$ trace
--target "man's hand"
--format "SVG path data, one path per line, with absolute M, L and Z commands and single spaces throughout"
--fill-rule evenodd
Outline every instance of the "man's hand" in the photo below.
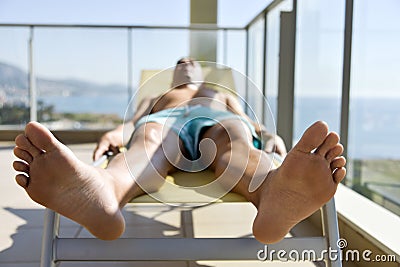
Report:
M 284 157 L 286 156 L 287 152 L 285 144 L 282 138 L 277 135 L 273 134 L 270 133 L 264 130 L 260 131 L 260 136 L 264 145 L 262 149 L 268 153 L 276 153 L 281 156 Z
M 94 151 L 93 156 L 93 160 L 96 160 L 100 158 L 105 152 L 109 150 L 116 154 L 119 152 L 119 148 L 123 146 L 123 131 L 121 127 L 117 127 L 117 128 L 104 134 L 99 141 L 95 150 Z

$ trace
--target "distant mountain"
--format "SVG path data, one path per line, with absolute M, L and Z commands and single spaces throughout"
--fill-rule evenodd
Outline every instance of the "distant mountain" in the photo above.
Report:
M 127 87 L 117 84 L 111 84 L 103 85 L 85 81 L 76 79 L 66 79 L 54 80 L 38 78 L 37 83 L 38 90 L 41 94 L 49 96 L 50 95 L 72 95 L 76 96 L 83 95 L 100 95 L 125 92 L 127 91 Z
M 15 88 L 24 89 L 28 88 L 28 74 L 19 68 L 14 66 L 10 65 L 0 62 L 0 88 L 10 88 L 14 87 Z
M 36 77 L 38 93 L 46 96 L 55 95 L 66 95 L 64 96 L 72 95 L 76 96 L 83 95 L 100 95 L 117 93 L 126 92 L 127 87 L 119 84 L 110 84 L 104 85 L 77 79 L 51 79 L 40 77 Z M 27 73 L 18 67 L 8 64 L 0 62 L 0 90 L 6 95 L 15 96 L 16 91 L 20 94 L 27 94 L 28 92 L 29 77 Z

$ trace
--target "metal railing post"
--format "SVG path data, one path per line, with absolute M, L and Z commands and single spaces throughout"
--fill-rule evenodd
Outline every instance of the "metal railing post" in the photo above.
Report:
M 245 82 L 245 95 L 244 97 L 246 102 L 245 105 L 245 111 L 248 115 L 249 108 L 248 110 L 248 105 L 249 91 L 249 52 L 249 28 L 246 28 L 246 49 L 246 56 L 245 73 L 246 77 Z
M 264 24 L 263 53 L 263 64 L 262 87 L 262 91 L 263 97 L 267 98 L 266 97 L 267 90 L 266 86 L 267 76 L 266 78 L 266 73 L 267 63 L 266 65 L 267 57 L 267 11 L 264 15 Z M 264 101 L 263 100 L 262 107 L 262 114 L 261 123 L 265 125 L 266 125 L 266 114 L 265 114 L 267 109 L 266 108 Z
M 224 65 L 228 65 L 228 46 L 229 48 L 228 43 L 228 30 L 224 29 L 223 31 L 224 35 L 223 40 L 224 38 Z
M 126 118 L 123 118 L 130 120 L 133 115 L 134 111 L 133 94 L 133 75 L 132 54 L 132 28 L 128 27 L 130 28 L 127 28 L 127 91 L 128 95 L 127 106 L 126 115 L 125 113 Z
M 280 35 L 280 45 L 279 49 L 280 53 L 279 62 L 278 98 L 277 130 L 277 134 L 281 136 L 289 150 L 292 146 L 293 141 L 294 107 L 294 90 L 295 68 L 296 33 L 296 13 L 297 5 L 296 0 L 293 0 L 293 10 L 290 12 L 281 12 Z
M 37 121 L 37 99 L 36 80 L 34 64 L 34 27 L 32 26 L 30 27 L 29 48 L 29 53 L 28 51 L 29 57 L 29 86 L 30 114 L 30 121 Z
M 346 0 L 345 17 L 344 43 L 343 67 L 342 86 L 341 109 L 340 134 L 341 138 L 341 142 L 344 147 L 343 157 L 347 157 L 348 149 L 347 150 L 348 142 L 349 111 L 350 95 L 350 87 L 351 65 L 352 39 L 353 13 L 353 0 Z

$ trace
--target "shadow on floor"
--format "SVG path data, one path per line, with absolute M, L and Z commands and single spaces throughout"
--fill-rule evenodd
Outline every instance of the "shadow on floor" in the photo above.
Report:
M 0 252 L 0 265 L 11 264 L 16 267 L 19 266 L 37 266 L 40 261 L 41 247 L 44 217 L 44 210 L 40 209 L 23 209 L 5 208 L 6 211 L 23 219 L 26 223 L 18 227 L 15 233 L 11 235 L 12 241 L 12 246 Z M 143 216 L 132 210 L 124 210 L 124 215 L 127 221 L 127 229 L 122 237 L 144 237 L 148 238 L 155 237 L 167 237 L 171 238 L 178 237 L 184 237 L 185 233 L 182 227 L 176 227 L 167 223 L 161 222 L 155 219 L 164 212 L 168 212 L 172 210 L 161 211 L 149 217 Z M 209 267 L 209 265 L 201 265 L 196 262 L 102 262 L 63 262 L 58 266 L 83 266 L 87 267 L 96 266 L 109 266 L 124 267 L 147 266 L 151 267 L 172 266 Z M 90 233 L 75 223 L 61 216 L 60 231 L 60 237 L 66 237 L 70 238 L 78 236 L 88 238 L 93 237 Z M 176 233 L 167 235 L 164 233 Z

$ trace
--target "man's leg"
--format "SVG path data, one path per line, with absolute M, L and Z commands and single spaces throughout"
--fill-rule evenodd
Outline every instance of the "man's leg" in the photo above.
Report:
M 153 192 L 159 189 L 163 184 L 168 173 L 175 171 L 175 167 L 170 162 L 177 162 L 181 153 L 177 153 L 177 149 L 183 149 L 183 146 L 176 133 L 172 131 L 163 134 L 163 125 L 156 123 L 150 122 L 140 126 L 130 140 L 129 149 L 124 153 L 117 154 L 110 162 L 107 167 L 107 170 L 114 175 L 112 176 L 127 177 L 128 184 L 124 187 L 125 190 L 121 198 L 120 207 L 122 207 L 132 199 L 140 195 Z M 176 155 L 175 159 L 166 158 L 165 154 L 172 155 Z M 180 147 L 171 145 L 179 143 Z
M 58 141 L 45 127 L 38 123 L 34 122 L 28 124 L 25 129 L 25 134 L 17 137 L 14 153 L 20 160 L 15 161 L 13 165 L 15 170 L 21 173 L 16 176 L 17 183 L 22 186 L 33 200 L 81 224 L 96 236 L 102 239 L 114 239 L 120 236 L 124 230 L 125 222 L 120 210 L 123 205 L 132 198 L 142 193 L 136 180 L 140 181 L 148 189 L 154 189 L 155 184 L 153 180 L 149 179 L 151 187 L 143 181 L 157 172 L 160 177 L 166 173 L 163 168 L 169 168 L 158 149 L 162 140 L 157 130 L 159 126 L 155 123 L 149 124 L 147 128 L 139 129 L 133 138 L 132 146 L 125 155 L 120 154 L 113 159 L 107 169 L 97 168 L 86 164 L 77 159 L 71 150 Z M 127 167 L 127 163 L 135 178 L 133 179 Z M 145 157 L 143 151 L 149 152 Z M 170 133 L 172 138 L 174 133 Z
M 328 126 L 322 122 L 317 122 L 307 129 L 298 143 L 288 154 L 281 166 L 276 169 L 272 168 L 271 158 L 264 152 L 252 147 L 250 131 L 236 120 L 228 120 L 210 128 L 205 133 L 203 138 L 211 138 L 217 145 L 217 154 L 211 167 L 214 169 L 216 176 L 222 184 L 245 197 L 257 207 L 258 213 L 253 224 L 253 233 L 258 240 L 265 243 L 273 243 L 282 239 L 294 225 L 309 216 L 323 205 L 334 195 L 338 184 L 345 176 L 345 159 L 341 156 L 343 148 L 339 141 L 339 137 L 334 133 L 328 133 Z M 234 186 L 231 181 L 237 182 Z

